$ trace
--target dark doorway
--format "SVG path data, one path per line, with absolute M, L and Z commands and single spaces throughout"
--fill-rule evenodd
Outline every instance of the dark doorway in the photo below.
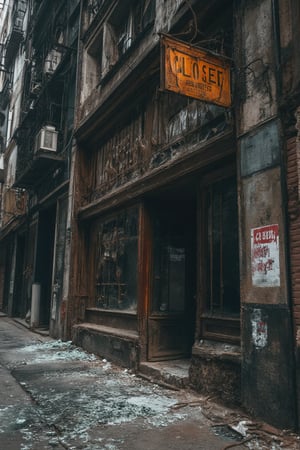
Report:
M 14 251 L 13 241 L 11 240 L 5 244 L 1 250 L 2 253 L 3 251 L 3 256 L 2 256 L 5 262 L 3 270 L 4 287 L 3 288 L 3 299 L 2 310 L 6 313 L 11 313 L 11 311 L 9 311 L 9 302 L 11 282 L 12 271 L 13 265 L 12 263 Z
M 16 317 L 25 317 L 26 313 L 26 307 L 27 307 L 25 294 L 24 283 L 24 267 L 25 245 L 25 235 L 20 235 L 17 239 L 16 261 L 15 284 L 14 294 L 13 309 L 13 315 Z
M 56 207 L 54 206 L 46 210 L 40 212 L 39 219 L 37 247 L 36 264 L 36 276 L 35 278 L 36 282 L 41 284 L 40 311 L 40 325 L 45 327 L 49 326 L 50 314 L 52 283 L 53 261 L 55 235 L 56 213 Z
M 191 186 L 185 186 L 180 189 L 176 189 L 163 193 L 151 200 L 152 234 L 152 279 L 151 296 L 148 319 L 148 357 L 149 361 L 184 358 L 190 356 L 194 338 L 195 324 L 196 265 L 196 190 Z

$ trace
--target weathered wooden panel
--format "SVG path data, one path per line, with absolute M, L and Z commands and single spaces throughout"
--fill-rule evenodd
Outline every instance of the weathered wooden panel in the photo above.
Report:
M 149 343 L 148 356 L 149 360 L 161 360 L 171 358 L 178 358 L 187 356 L 190 350 L 189 345 L 188 336 L 186 331 L 187 325 L 182 316 L 174 317 L 169 316 L 165 317 L 150 318 L 148 322 L 149 332 Z
M 144 157 L 142 153 L 144 144 L 142 133 L 142 115 L 133 118 L 131 122 L 113 135 L 99 150 L 96 157 L 96 171 L 95 190 L 93 191 L 92 200 L 116 186 L 123 184 L 132 178 L 141 174 L 143 170 L 143 163 Z
M 155 170 L 159 167 L 172 162 L 184 155 L 193 151 L 195 146 L 208 142 L 231 127 L 230 114 L 226 113 L 224 108 L 214 105 L 207 105 L 202 102 L 178 96 L 174 98 L 170 95 L 163 94 L 153 106 L 153 97 L 149 95 L 147 102 L 141 110 L 130 115 L 125 123 L 120 123 L 117 130 L 98 147 L 94 149 L 92 155 L 86 159 L 90 158 L 91 162 L 83 178 L 84 183 L 87 187 L 87 192 L 83 193 L 85 202 L 94 201 L 111 191 L 129 182 L 138 181 L 142 176 Z

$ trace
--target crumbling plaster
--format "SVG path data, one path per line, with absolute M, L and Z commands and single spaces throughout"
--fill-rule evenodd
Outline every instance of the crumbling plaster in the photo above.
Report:
M 277 114 L 276 95 L 276 84 L 274 70 L 274 57 L 272 27 L 272 5 L 270 0 L 266 0 L 259 2 L 245 2 L 242 17 L 242 45 L 243 51 L 240 72 L 241 78 L 245 80 L 245 97 L 242 106 L 241 117 L 242 115 L 240 134 L 245 133 L 258 124 Z

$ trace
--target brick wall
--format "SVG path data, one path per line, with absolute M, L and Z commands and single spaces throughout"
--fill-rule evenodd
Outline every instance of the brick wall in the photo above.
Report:
M 300 182 L 300 131 L 299 131 L 297 137 L 290 138 L 287 142 L 287 177 L 288 199 L 288 206 L 290 243 L 291 275 L 291 279 L 292 299 L 294 307 L 294 324 L 296 330 L 300 330 L 300 202 L 299 198 Z M 300 109 L 297 119 L 298 117 L 298 125 L 300 130 Z

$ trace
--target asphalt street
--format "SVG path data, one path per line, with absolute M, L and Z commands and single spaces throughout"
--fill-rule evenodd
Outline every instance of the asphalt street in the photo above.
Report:
M 114 365 L 104 359 L 85 352 L 68 342 L 58 341 L 32 332 L 12 319 L 2 316 L 0 323 L 0 450 L 84 449 L 89 450 L 191 450 L 260 449 L 300 449 L 299 435 L 279 431 L 253 421 L 240 411 L 229 409 L 186 389 L 177 391 L 165 388 L 149 382 L 123 368 Z

